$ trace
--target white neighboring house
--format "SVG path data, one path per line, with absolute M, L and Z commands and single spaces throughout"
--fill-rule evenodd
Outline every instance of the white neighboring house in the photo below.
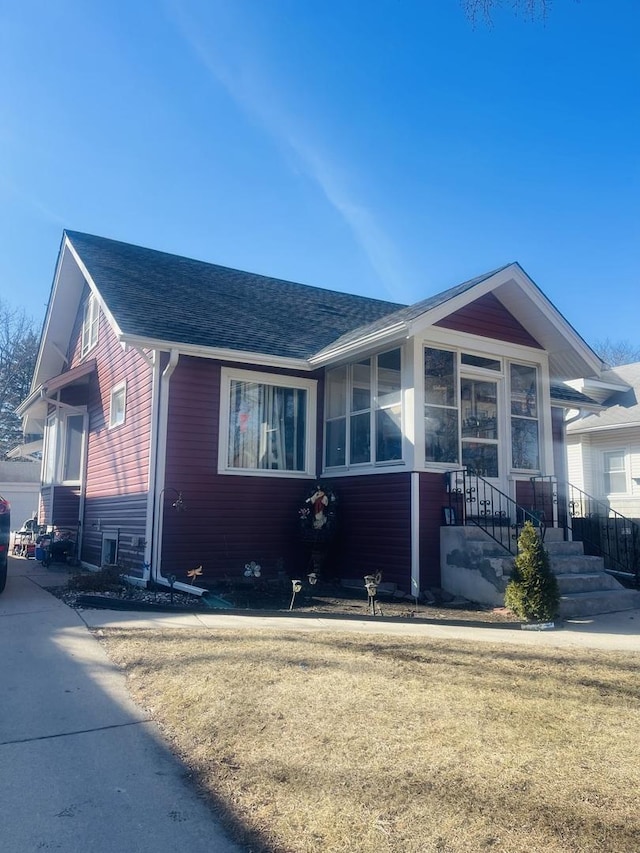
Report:
M 21 461 L 0 461 L 0 494 L 9 501 L 11 508 L 11 530 L 17 530 L 28 519 L 37 514 L 39 503 L 41 462 L 23 460 Z
M 640 361 L 604 371 L 598 379 L 590 379 L 567 383 L 607 407 L 596 413 L 588 413 L 566 424 L 568 481 L 594 498 L 607 502 L 612 509 L 628 518 L 640 519 Z

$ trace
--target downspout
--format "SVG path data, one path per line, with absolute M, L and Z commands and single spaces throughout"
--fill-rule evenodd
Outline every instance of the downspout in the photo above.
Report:
M 420 594 L 420 473 L 413 471 L 411 475 L 411 595 L 417 599 Z
M 152 495 L 153 527 L 150 558 L 150 569 L 149 580 L 153 583 L 160 581 L 159 563 L 161 558 L 162 511 L 162 503 L 166 466 L 167 429 L 169 400 L 169 383 L 179 359 L 179 353 L 176 349 L 172 349 L 166 366 L 160 375 L 158 384 L 157 417 L 155 424 L 156 442 L 154 457 L 155 464 L 153 478 L 153 489 L 149 489 Z M 157 372 L 161 371 L 159 355 L 156 351 Z
M 150 364 L 152 371 L 151 424 L 148 481 L 148 485 L 145 527 L 145 542 L 143 576 L 143 580 L 146 584 L 150 581 L 155 523 L 155 499 L 158 444 L 160 385 L 160 355 L 158 350 L 154 350 Z M 146 354 L 142 353 L 143 357 L 147 359 Z

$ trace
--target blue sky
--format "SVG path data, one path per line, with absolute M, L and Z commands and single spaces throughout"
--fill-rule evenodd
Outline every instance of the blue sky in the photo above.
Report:
M 555 0 L 546 22 L 529 22 L 506 9 L 495 12 L 493 26 L 469 24 L 457 0 L 342 0 L 211 0 L 0 2 L 0 297 L 42 319 L 62 232 L 66 227 L 291 280 L 409 303 L 516 259 L 588 343 L 607 337 L 640 345 L 640 54 L 640 3 L 636 0 Z

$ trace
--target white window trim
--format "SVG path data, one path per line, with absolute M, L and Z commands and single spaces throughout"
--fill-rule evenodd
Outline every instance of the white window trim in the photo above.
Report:
M 221 389 L 218 450 L 218 473 L 239 476 L 247 476 L 308 479 L 316 477 L 316 433 L 317 411 L 317 381 L 298 377 L 222 367 L 221 372 Z M 306 406 L 305 467 L 304 471 L 238 468 L 229 466 L 228 461 L 229 443 L 230 387 L 233 380 L 245 382 L 253 382 L 266 385 L 306 390 Z
M 88 417 L 85 410 L 66 407 L 50 413 L 47 419 L 47 429 L 43 459 L 42 475 L 44 485 L 82 485 L 85 467 L 87 427 Z M 67 448 L 67 422 L 70 417 L 83 417 L 83 442 L 80 463 L 80 479 L 63 479 L 62 475 L 66 466 L 66 460 L 65 456 Z M 54 452 L 55 456 L 52 467 L 52 477 L 44 479 L 44 475 L 50 463 L 49 455 L 50 451 L 50 424 L 53 420 L 56 425 Z
M 506 461 L 507 480 L 534 477 L 538 472 L 553 473 L 553 448 L 548 360 L 546 351 L 500 341 L 478 339 L 466 333 L 432 327 L 428 337 L 416 339 L 414 359 L 416 398 L 416 448 L 424 448 L 424 383 L 424 348 L 428 347 L 457 353 L 458 369 L 466 375 L 483 376 L 487 378 L 500 377 L 504 382 L 505 396 L 510 394 L 510 363 L 536 367 L 538 386 L 539 469 L 531 471 L 511 468 L 511 448 L 509 439 L 508 448 L 509 457 Z M 462 352 L 503 360 L 501 372 L 461 364 Z M 416 454 L 415 469 L 440 473 L 458 469 L 461 464 L 426 462 L 422 451 Z M 501 405 L 501 427 L 505 435 L 510 435 L 510 416 L 506 410 L 508 403 L 506 398 Z
M 607 448 L 602 450 L 601 462 L 602 468 L 602 482 L 603 494 L 608 497 L 614 496 L 615 497 L 630 496 L 632 492 L 630 478 L 629 451 L 629 447 L 618 447 L 616 448 Z M 607 475 L 613 473 L 624 473 L 625 477 L 625 491 L 621 492 L 606 492 L 606 485 Z M 606 463 L 606 457 L 610 455 L 619 455 L 623 456 L 624 470 L 614 471 L 607 470 Z
M 114 386 L 111 390 L 110 395 L 109 423 L 108 425 L 109 429 L 115 429 L 123 425 L 126 420 L 126 390 L 127 386 L 126 381 L 123 381 Z M 123 392 L 123 399 L 122 418 L 115 423 L 113 418 L 114 412 L 114 398 L 119 392 Z
M 83 318 L 81 332 L 81 358 L 83 358 L 98 344 L 99 315 L 100 311 L 98 300 L 95 294 L 91 293 L 83 304 Z
M 100 561 L 101 565 L 105 565 L 105 546 L 107 542 L 115 542 L 115 561 L 110 565 L 116 565 L 118 560 L 119 542 L 119 530 L 115 529 L 113 530 L 108 530 L 102 531 L 101 550 L 101 559 Z
M 369 412 L 370 416 L 370 446 L 371 458 L 368 462 L 356 463 L 347 462 L 342 465 L 330 466 L 326 464 L 327 423 L 340 417 L 327 419 L 324 412 L 323 417 L 322 471 L 328 476 L 334 477 L 406 470 L 408 453 L 407 445 L 409 441 L 408 425 L 412 419 L 412 408 L 408 403 L 408 366 L 411 360 L 407 355 L 404 346 L 395 344 L 346 362 L 347 371 L 346 390 L 346 408 L 344 417 L 346 418 L 346 458 L 349 459 L 350 437 L 350 417 L 359 412 L 350 412 L 350 406 L 352 391 L 352 366 L 368 358 L 371 362 L 370 386 L 371 396 Z M 390 404 L 379 408 L 377 400 L 377 357 L 397 349 L 400 350 L 401 364 L 400 374 L 401 378 L 400 398 L 401 418 L 401 446 L 402 458 L 394 460 L 376 460 L 376 412 L 391 408 L 398 404 Z M 327 372 L 343 365 L 333 365 L 326 368 Z

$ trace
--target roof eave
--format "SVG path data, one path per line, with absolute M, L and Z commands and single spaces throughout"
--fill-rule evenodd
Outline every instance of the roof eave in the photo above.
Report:
M 186 343 L 120 333 L 117 338 L 123 345 L 144 349 L 166 351 L 174 350 L 183 355 L 233 362 L 254 364 L 266 367 L 303 371 L 311 371 L 313 368 L 307 359 L 278 356 L 264 353 L 188 344 Z

